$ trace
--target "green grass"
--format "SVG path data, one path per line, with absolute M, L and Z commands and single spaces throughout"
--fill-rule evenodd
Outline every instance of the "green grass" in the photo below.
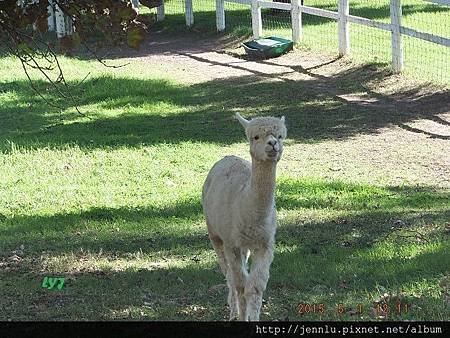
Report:
M 0 319 L 147 319 L 220 320 L 227 317 L 226 294 L 213 250 L 209 243 L 200 204 L 201 186 L 210 167 L 226 153 L 249 157 L 243 131 L 233 118 L 234 111 L 239 110 L 247 116 L 274 114 L 287 116 L 289 133 L 284 156 L 280 164 L 277 195 L 279 217 L 276 250 L 261 319 L 327 320 L 378 320 L 380 315 L 370 310 L 382 295 L 392 310 L 398 301 L 407 305 L 407 311 L 390 313 L 388 319 L 448 319 L 448 307 L 442 298 L 449 288 L 448 187 L 444 181 L 437 181 L 424 162 L 438 167 L 443 159 L 445 140 L 414 136 L 414 142 L 403 143 L 404 133 L 392 138 L 384 130 L 423 118 L 435 118 L 441 111 L 438 104 L 428 107 L 426 113 L 399 101 L 395 111 L 386 112 L 385 106 L 343 103 L 335 94 L 353 94 L 366 90 L 369 83 L 383 80 L 388 73 L 377 68 L 358 66 L 328 78 L 318 77 L 306 80 L 280 81 L 252 75 L 188 84 L 176 80 L 177 76 L 164 70 L 164 65 L 135 60 L 127 67 L 111 70 L 92 61 L 61 57 L 61 61 L 70 85 L 76 84 L 90 71 L 90 76 L 81 86 L 72 88 L 79 107 L 90 119 L 77 115 L 72 102 L 56 97 L 43 81 L 37 83 L 49 99 L 63 107 L 61 113 L 48 106 L 30 89 L 14 58 L 2 57 L 0 63 Z M 41 287 L 43 276 L 63 276 L 66 280 L 63 290 L 46 290 Z M 324 304 L 324 313 L 298 314 L 299 303 Z M 354 315 L 351 310 L 362 305 L 363 313 Z M 374 94 L 380 103 L 390 98 Z M 346 308 L 341 315 L 337 310 L 340 303 Z M 386 153 L 389 161 L 377 165 Z M 374 151 L 374 157 L 368 157 L 367 151 Z
M 403 36 L 405 73 L 420 80 L 426 80 L 448 85 L 450 81 L 450 70 L 448 61 L 450 57 L 450 48 L 407 36 Z M 445 6 L 439 6 L 420 0 L 403 0 L 402 5 L 403 14 L 402 21 L 403 26 L 450 39 L 450 8 Z M 391 33 L 386 31 L 356 24 L 351 24 L 350 29 L 351 56 L 354 61 L 383 63 L 387 65 L 391 63 Z M 338 54 L 337 21 L 307 14 L 303 14 L 303 38 L 299 46 L 318 52 L 334 55 Z M 237 39 L 244 37 L 248 38 L 252 35 L 250 10 L 249 6 L 232 3 L 226 3 L 226 34 Z M 390 19 L 389 1 L 363 0 L 356 0 L 351 3 L 349 14 L 378 21 L 389 23 Z M 290 13 L 286 11 L 274 11 L 270 9 L 262 9 L 263 33 L 266 36 L 274 35 L 291 38 L 291 22 Z M 192 30 L 206 34 L 215 34 L 215 5 L 213 0 L 202 0 L 194 4 L 194 12 L 195 22 Z M 166 3 L 166 21 L 156 25 L 155 29 L 167 32 L 179 32 L 185 29 L 184 10 L 182 3 L 173 0 Z M 337 12 L 337 2 L 333 0 L 306 0 L 305 5 Z M 148 9 L 143 8 L 143 14 L 149 13 Z

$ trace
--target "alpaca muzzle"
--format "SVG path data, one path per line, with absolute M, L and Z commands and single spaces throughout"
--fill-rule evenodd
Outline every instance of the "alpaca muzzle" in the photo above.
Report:
M 278 143 L 273 143 L 275 144 L 270 144 L 266 145 L 265 150 L 268 155 L 275 155 L 280 151 L 280 147 Z

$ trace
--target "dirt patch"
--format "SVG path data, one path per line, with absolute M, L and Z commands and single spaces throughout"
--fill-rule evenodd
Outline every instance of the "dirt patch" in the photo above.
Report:
M 394 75 L 383 65 L 356 65 L 350 59 L 318 54 L 301 48 L 278 58 L 267 60 L 251 60 L 246 57 L 239 42 L 223 38 L 198 38 L 194 35 L 188 35 L 171 37 L 154 35 L 152 39 L 146 42 L 139 51 L 116 51 L 112 58 L 124 58 L 131 63 L 150 66 L 161 71 L 169 78 L 187 85 L 192 85 L 226 80 L 229 86 L 244 84 L 280 82 L 280 90 L 292 90 L 292 100 L 302 100 L 303 92 L 319 101 L 327 99 L 337 100 L 349 110 L 363 111 L 364 117 L 361 121 L 344 120 L 335 126 L 336 137 L 314 144 L 306 144 L 297 141 L 290 144 L 291 150 L 286 151 L 284 166 L 286 170 L 297 175 L 318 174 L 330 178 L 351 178 L 357 175 L 361 180 L 373 183 L 382 182 L 393 184 L 415 184 L 434 185 L 449 187 L 450 161 L 448 154 L 450 134 L 450 93 L 447 89 L 409 79 L 399 75 Z M 350 124 L 354 130 L 350 137 L 343 137 L 339 130 L 345 130 Z M 301 115 L 301 110 L 290 113 Z M 313 126 L 315 121 L 306 121 Z M 274 110 L 273 115 L 282 114 Z M 324 119 L 328 118 L 321 112 Z

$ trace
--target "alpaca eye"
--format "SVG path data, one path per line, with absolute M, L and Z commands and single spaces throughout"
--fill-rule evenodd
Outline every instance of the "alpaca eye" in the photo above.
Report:
M 282 137 L 282 135 L 279 135 L 278 138 L 281 139 Z
M 259 136 L 255 136 L 254 139 L 257 140 L 259 139 Z

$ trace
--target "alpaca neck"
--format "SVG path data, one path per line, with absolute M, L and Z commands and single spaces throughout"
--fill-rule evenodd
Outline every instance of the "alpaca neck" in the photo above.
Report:
M 267 214 L 271 212 L 274 205 L 274 197 L 276 181 L 276 162 L 266 161 L 268 162 L 258 161 L 252 158 L 252 170 L 250 187 L 249 192 L 249 198 L 253 203 L 257 212 L 263 214 Z

